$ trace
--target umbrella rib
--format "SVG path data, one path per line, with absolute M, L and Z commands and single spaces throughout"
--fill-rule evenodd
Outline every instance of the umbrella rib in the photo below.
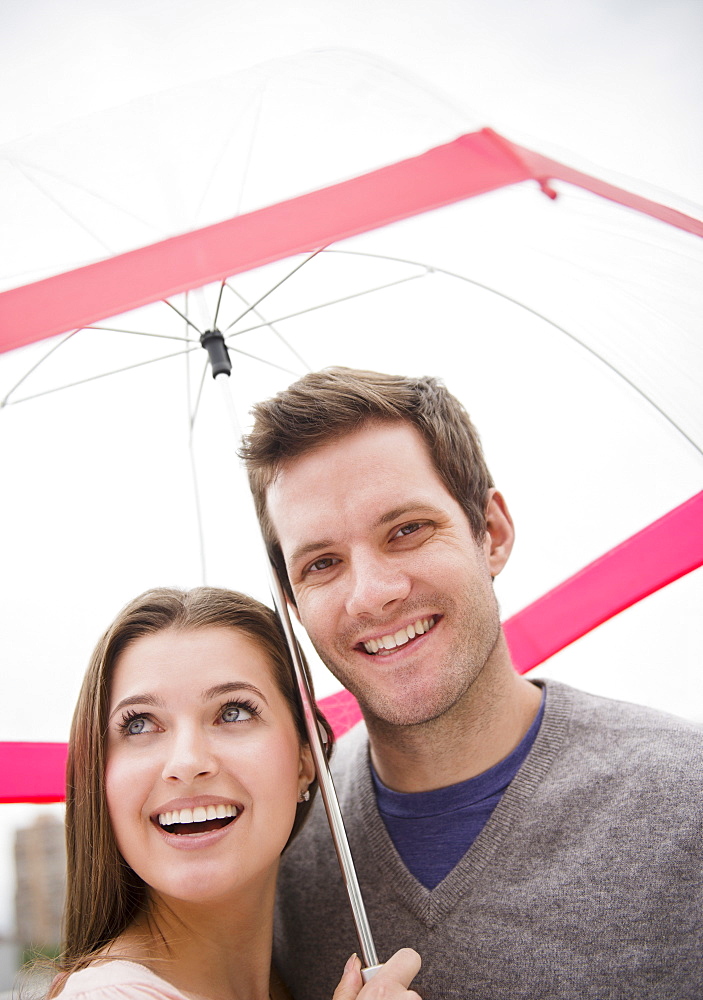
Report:
M 213 323 L 213 328 L 217 330 L 217 325 L 219 314 L 220 307 L 223 295 L 224 288 L 226 284 L 226 279 L 221 282 Z
M 185 336 L 178 336 L 174 334 L 163 334 L 147 331 L 140 331 L 94 325 L 90 325 L 82 328 L 88 330 L 95 330 L 125 334 L 137 336 L 149 337 L 170 340 L 178 342 L 191 343 L 192 339 Z
M 273 321 L 268 321 L 264 315 L 256 308 L 253 308 L 254 315 L 261 319 L 274 334 L 293 355 L 308 371 L 312 370 L 308 363 L 292 345 L 286 339 L 274 325 Z M 228 282 L 224 282 L 227 286 L 245 305 L 250 305 L 244 296 Z
M 12 400 L 6 405 L 16 405 L 91 382 L 152 364 L 180 356 L 201 349 L 200 344 L 193 344 L 192 346 L 180 351 L 139 362 L 106 372 L 95 375 L 33 394 L 17 400 Z
M 653 399 L 639 386 L 615 365 L 596 350 L 567 329 L 537 310 L 525 304 L 503 292 L 470 278 L 439 268 L 435 268 L 435 272 L 459 279 L 484 289 L 514 304 L 545 322 L 580 346 L 608 368 L 628 385 L 649 404 L 703 457 L 703 451 L 699 446 L 679 424 Z
M 607 367 L 627 384 L 662 416 L 702 457 L 703 451 L 682 427 L 640 387 L 601 354 L 578 337 L 552 319 L 530 306 L 495 288 L 461 274 L 419 262 L 387 255 L 340 249 L 332 249 L 325 252 L 362 256 L 425 267 L 428 273 L 441 273 L 481 288 L 513 304 L 537 317 L 573 341 Z
M 276 363 L 252 354 L 239 348 L 233 347 L 228 347 L 229 350 L 246 357 L 259 362 L 263 364 L 281 371 L 287 374 L 299 377 L 300 373 L 296 371 L 277 364 Z
M 32 366 L 24 374 L 7 393 L 0 403 L 0 409 L 10 404 L 10 397 L 29 376 L 34 372 L 56 351 L 75 335 L 78 331 L 74 330 L 57 343 L 52 346 L 47 353 Z
M 114 249 L 107 244 L 83 222 L 69 211 L 60 201 L 43 186 L 39 183 L 37 179 L 29 174 L 25 168 L 21 164 L 16 161 L 12 161 L 15 168 L 24 176 L 27 181 L 35 187 L 76 225 L 86 233 L 110 255 L 114 254 Z
M 198 540 L 202 583 L 205 585 L 207 581 L 207 571 L 202 509 L 195 453 L 193 432 L 195 417 L 207 367 L 206 363 L 201 379 L 197 402 L 195 408 L 191 409 L 192 396 L 191 389 L 191 368 L 188 355 L 185 355 L 186 367 L 186 391 L 187 397 L 186 401 L 189 420 L 189 453 L 192 483 L 195 507 Z
M 192 439 L 192 433 L 199 408 L 203 390 L 209 362 L 206 360 L 200 380 L 194 407 L 190 415 L 190 419 L 191 441 Z
M 202 331 L 183 313 L 176 307 L 167 299 L 163 299 L 162 301 L 167 305 L 175 312 L 190 326 L 197 332 L 199 336 L 202 335 Z
M 286 275 L 275 284 L 241 314 L 226 327 L 227 330 L 234 326 L 250 312 L 256 308 L 263 301 L 278 288 L 286 282 L 306 264 L 326 248 L 322 247 L 310 253 L 302 262 L 301 262 Z
M 322 303 L 294 312 L 286 314 L 268 322 L 255 325 L 229 334 L 226 338 L 227 342 L 234 337 L 258 330 L 265 326 L 269 326 L 273 323 L 278 323 L 310 313 L 317 310 L 325 308 L 380 291 L 423 277 L 430 273 L 433 269 L 425 265 L 417 265 L 426 269 L 422 273 L 413 275 L 378 286 Z
M 244 193 L 249 177 L 249 173 L 253 156 L 254 147 L 257 139 L 260 127 L 264 100 L 264 96 L 268 87 L 268 80 L 265 80 L 259 87 L 256 97 L 257 106 L 254 118 L 253 126 L 250 130 L 250 139 L 245 160 L 240 182 L 236 210 L 236 214 L 240 215 L 244 197 Z

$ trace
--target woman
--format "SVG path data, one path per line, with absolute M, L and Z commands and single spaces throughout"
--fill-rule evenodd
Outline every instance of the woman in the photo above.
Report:
M 71 730 L 67 776 L 67 818 L 68 885 L 65 918 L 66 948 L 49 997 L 113 999 L 146 996 L 160 1000 L 275 1000 L 289 996 L 270 968 L 275 886 L 279 856 L 304 821 L 316 789 L 313 764 L 284 639 L 276 615 L 253 599 L 226 590 L 199 588 L 193 591 L 153 590 L 132 601 L 118 616 L 96 647 L 81 690 Z M 418 1000 L 406 987 L 419 968 L 419 957 L 404 948 L 363 988 L 357 956 L 348 961 L 333 1000 L 373 1000 L 381 995 Z M 329 726 L 320 712 L 319 720 L 333 742 Z

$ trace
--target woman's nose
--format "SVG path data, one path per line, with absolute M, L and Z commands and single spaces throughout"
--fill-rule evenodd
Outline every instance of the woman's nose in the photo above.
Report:
M 161 775 L 165 781 L 178 781 L 188 784 L 198 777 L 213 776 L 218 772 L 219 768 L 217 758 L 213 752 L 206 735 L 195 727 L 180 730 L 174 733 L 169 746 L 169 752 Z
M 394 602 L 402 602 L 408 598 L 411 588 L 411 581 L 408 575 L 397 561 L 388 556 L 363 554 L 355 559 L 349 577 L 349 590 L 346 601 L 346 611 L 351 617 L 366 616 L 379 617 L 389 612 Z

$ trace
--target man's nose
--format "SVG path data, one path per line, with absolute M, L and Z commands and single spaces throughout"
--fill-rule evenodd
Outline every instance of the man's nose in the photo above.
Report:
M 172 737 L 169 743 L 169 750 L 162 773 L 163 779 L 168 782 L 180 781 L 186 784 L 192 783 L 195 778 L 215 775 L 219 769 L 218 762 L 206 734 L 197 726 L 183 727 L 172 733 Z
M 364 615 L 378 617 L 388 613 L 394 602 L 402 602 L 409 596 L 411 588 L 410 578 L 398 561 L 381 554 L 363 554 L 354 559 L 349 577 L 350 587 L 346 602 L 347 613 L 353 617 Z

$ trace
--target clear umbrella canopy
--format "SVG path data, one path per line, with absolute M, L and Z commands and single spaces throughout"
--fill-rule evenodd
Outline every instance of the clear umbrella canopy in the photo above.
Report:
M 238 499 L 232 438 L 209 380 L 196 335 L 216 321 L 234 352 L 233 386 L 240 415 L 308 369 L 338 364 L 411 374 L 438 374 L 465 404 L 480 429 L 492 469 L 514 512 L 519 542 L 498 591 L 506 618 L 700 489 L 703 431 L 699 392 L 702 363 L 699 340 L 701 239 L 564 184 L 553 202 L 534 183 L 524 183 L 444 208 L 268 265 L 171 299 L 3 355 L 0 364 L 3 495 L 3 656 L 8 686 L 0 727 L 5 740 L 64 740 L 80 677 L 98 632 L 123 602 L 150 585 L 209 582 L 248 590 L 266 599 L 265 575 Z M 3 287 L 10 288 L 279 201 L 416 154 L 479 126 L 415 84 L 356 56 L 316 54 L 151 98 L 2 150 L 3 210 L 10 232 L 1 266 Z M 558 655 L 540 671 L 597 690 L 703 717 L 693 649 L 700 645 L 700 574 L 691 574 Z M 323 694 L 336 687 L 318 665 L 318 687 Z

